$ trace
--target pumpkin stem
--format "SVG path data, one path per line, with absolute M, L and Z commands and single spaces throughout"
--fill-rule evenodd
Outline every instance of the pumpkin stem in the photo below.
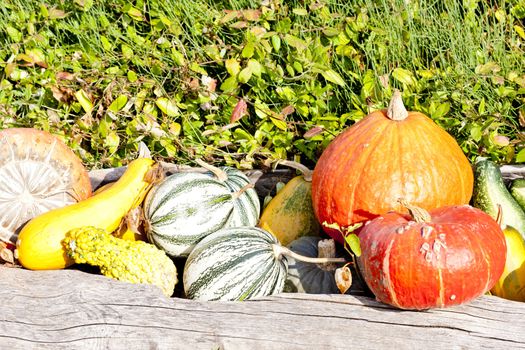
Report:
M 152 168 L 147 171 L 144 177 L 144 181 L 150 184 L 155 184 L 159 182 L 164 179 L 165 175 L 165 173 L 164 169 L 160 163 L 156 163 Z
M 280 260 L 283 255 L 290 257 L 296 260 L 308 263 L 318 264 L 341 263 L 345 263 L 347 259 L 343 258 L 315 258 L 303 256 L 294 252 L 288 248 L 277 244 L 273 244 L 273 249 L 275 257 Z
M 318 242 L 318 258 L 335 258 L 336 252 L 335 241 L 332 239 L 323 239 Z M 333 263 L 320 263 L 317 264 L 319 268 L 325 271 L 333 271 L 337 269 L 337 265 Z
M 250 183 L 243 187 L 238 191 L 232 194 L 232 199 L 236 199 L 240 197 L 245 191 L 251 188 L 254 188 L 254 184 Z
M 502 226 L 502 222 L 503 216 L 502 208 L 501 204 L 497 204 L 497 212 L 496 221 L 500 227 Z
M 387 117 L 392 120 L 398 121 L 402 121 L 408 117 L 408 112 L 405 107 L 402 100 L 401 92 L 396 89 L 393 94 L 389 105 L 387 111 Z
M 195 159 L 195 162 L 200 166 L 210 171 L 217 177 L 219 181 L 223 182 L 227 180 L 228 178 L 228 174 L 227 176 L 226 172 L 219 168 L 207 163 L 200 159 Z
M 301 172 L 303 177 L 305 181 L 309 182 L 313 181 L 312 180 L 313 171 L 308 168 L 302 164 L 298 162 L 286 160 L 278 160 L 275 165 L 281 164 L 292 168 L 297 170 Z
M 407 209 L 408 209 L 409 213 L 416 222 L 419 223 L 429 222 L 431 221 L 431 217 L 429 213 L 425 209 L 409 204 L 406 200 L 402 199 L 399 199 L 398 202 Z

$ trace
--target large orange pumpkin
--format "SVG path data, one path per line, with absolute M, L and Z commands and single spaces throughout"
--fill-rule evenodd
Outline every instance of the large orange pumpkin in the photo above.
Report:
M 401 212 L 405 210 L 397 201 L 401 199 L 428 210 L 448 205 L 467 204 L 471 197 L 473 189 L 473 173 L 470 163 L 453 137 L 422 113 L 406 111 L 402 101 L 400 92 L 396 91 L 387 110 L 382 110 L 371 113 L 336 137 L 323 152 L 313 172 L 312 187 L 312 196 L 314 211 L 320 223 L 336 224 L 343 229 L 357 223 L 366 221 L 393 210 Z M 323 225 L 325 231 L 337 240 L 342 241 L 341 232 Z
M 370 221 L 359 234 L 363 254 L 358 259 L 359 269 L 367 284 L 378 300 L 403 309 L 424 309 L 450 306 L 465 303 L 485 293 L 494 285 L 501 275 L 505 266 L 507 249 L 504 234 L 496 221 L 480 210 L 467 205 L 443 207 L 427 212 L 417 208 L 411 208 L 411 216 L 391 212 Z

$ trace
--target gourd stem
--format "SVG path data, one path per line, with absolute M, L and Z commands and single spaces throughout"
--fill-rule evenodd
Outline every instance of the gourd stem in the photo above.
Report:
M 345 263 L 347 259 L 343 258 L 316 258 L 308 257 L 300 255 L 285 247 L 278 244 L 273 244 L 273 250 L 275 255 L 279 260 L 283 255 L 288 256 L 296 260 L 308 263 L 318 264 L 337 263 Z
M 144 181 L 150 184 L 155 184 L 161 181 L 165 177 L 165 173 L 164 169 L 160 163 L 156 163 L 152 168 L 147 171 L 144 177 Z
M 408 112 L 405 107 L 402 100 L 401 92 L 396 89 L 393 94 L 389 105 L 387 111 L 387 117 L 392 120 L 398 121 L 402 121 L 408 117 Z
M 429 213 L 425 209 L 409 204 L 406 200 L 402 199 L 399 199 L 399 203 L 407 209 L 414 220 L 418 223 L 430 222 L 431 221 L 431 217 Z
M 200 166 L 210 171 L 217 177 L 219 181 L 223 182 L 227 180 L 228 179 L 228 175 L 224 171 L 219 168 L 209 164 L 200 159 L 195 159 L 195 162 Z
M 284 160 L 279 160 L 278 159 L 277 164 L 281 164 L 292 168 L 300 171 L 305 181 L 309 182 L 313 181 L 312 180 L 313 171 L 307 168 L 307 167 L 300 163 L 294 161 Z
M 249 183 L 243 187 L 238 191 L 232 194 L 232 199 L 236 199 L 238 198 L 247 190 L 254 187 L 254 184 Z
M 335 241 L 332 239 L 323 239 L 318 242 L 318 258 L 335 258 L 336 252 Z M 337 265 L 333 263 L 320 263 L 317 264 L 319 268 L 325 271 L 333 271 L 337 269 Z

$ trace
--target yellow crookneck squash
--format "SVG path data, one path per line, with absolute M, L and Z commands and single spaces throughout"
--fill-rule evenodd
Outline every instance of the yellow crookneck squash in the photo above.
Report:
M 109 232 L 115 231 L 119 226 L 123 217 L 133 208 L 138 206 L 151 187 L 162 174 L 160 167 L 150 158 L 140 158 L 131 162 L 120 179 L 109 188 L 87 199 L 71 205 L 53 210 L 36 217 L 27 223 L 20 232 L 16 245 L 18 259 L 23 267 L 34 270 L 44 270 L 65 268 L 75 262 L 68 256 L 64 248 L 63 243 L 66 233 L 73 229 L 88 226 L 93 226 Z
M 318 236 L 320 232 L 320 225 L 315 217 L 312 205 L 311 188 L 311 181 L 312 171 L 301 164 L 294 162 L 282 160 L 277 163 L 294 168 L 302 172 L 302 174 L 291 179 L 270 201 L 263 211 L 258 226 L 270 232 L 279 239 L 280 243 L 285 246 L 302 236 Z

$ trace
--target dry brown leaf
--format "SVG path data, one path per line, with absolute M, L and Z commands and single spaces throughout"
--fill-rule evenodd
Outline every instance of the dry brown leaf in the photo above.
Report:
M 239 99 L 238 103 L 236 105 L 233 110 L 230 120 L 230 123 L 233 123 L 239 120 L 243 117 L 248 114 L 247 109 L 247 104 L 245 100 L 243 99 Z
M 315 127 L 309 130 L 305 133 L 304 133 L 303 137 L 306 138 L 310 138 L 315 136 L 323 132 L 324 130 L 324 128 L 320 126 L 315 126 Z
M 335 279 L 338 289 L 340 290 L 341 294 L 345 294 L 347 290 L 351 287 L 352 283 L 352 276 L 351 271 L 348 266 L 344 266 L 344 267 L 337 268 L 335 271 Z

